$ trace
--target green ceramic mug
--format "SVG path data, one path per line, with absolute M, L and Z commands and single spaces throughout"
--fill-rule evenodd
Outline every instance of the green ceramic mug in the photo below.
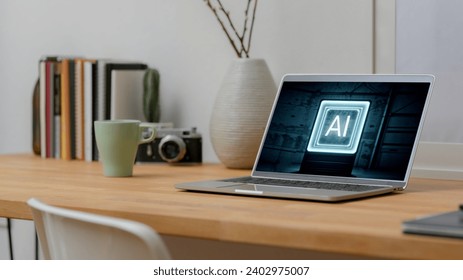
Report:
M 139 144 L 150 142 L 154 140 L 156 133 L 156 126 L 151 123 L 143 123 L 137 120 L 104 120 L 94 122 L 95 135 L 100 159 L 103 165 L 103 175 L 111 177 L 125 177 L 132 176 L 133 167 Z M 149 127 L 151 130 L 149 137 L 145 138 L 144 131 L 148 129 Z

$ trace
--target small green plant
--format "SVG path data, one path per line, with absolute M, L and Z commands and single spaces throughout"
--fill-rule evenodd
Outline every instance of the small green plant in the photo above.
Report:
M 143 86 L 144 90 L 143 101 L 143 108 L 145 117 L 148 122 L 159 122 L 160 118 L 159 90 L 160 80 L 160 76 L 159 72 L 155 69 L 147 69 L 144 75 Z

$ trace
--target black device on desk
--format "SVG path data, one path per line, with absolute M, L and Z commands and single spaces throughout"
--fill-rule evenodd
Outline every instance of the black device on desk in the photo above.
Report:
M 164 162 L 176 164 L 177 163 L 202 163 L 202 139 L 201 134 L 198 133 L 195 127 L 190 129 L 182 128 L 161 128 L 157 129 L 155 141 L 149 143 L 140 145 L 138 151 L 137 158 L 137 162 Z
M 404 233 L 421 234 L 425 235 L 442 236 L 450 237 L 463 238 L 463 204 L 460 203 L 459 210 L 432 215 L 419 218 L 403 222 L 402 226 Z

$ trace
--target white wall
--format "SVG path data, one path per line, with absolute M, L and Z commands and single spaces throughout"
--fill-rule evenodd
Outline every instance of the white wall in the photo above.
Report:
M 444 1 L 432 0 L 398 0 L 397 5 L 397 52 L 396 67 L 398 73 L 430 73 L 436 76 L 434 91 L 425 125 L 423 131 L 422 140 L 429 142 L 463 143 L 462 107 L 463 101 L 463 18 L 460 13 L 463 9 L 463 2 L 458 0 L 448 0 Z
M 396 43 L 396 73 L 429 73 L 436 76 L 436 81 L 420 144 L 415 162 L 413 176 L 452 179 L 463 179 L 463 130 L 461 108 L 463 101 L 463 19 L 460 14 L 463 9 L 463 2 L 456 0 L 439 1 L 435 0 L 397 0 Z
M 115 58 L 141 60 L 161 71 L 161 97 L 162 121 L 173 121 L 176 126 L 186 127 L 197 126 L 204 139 L 204 161 L 217 161 L 209 140 L 209 120 L 216 92 L 228 65 L 234 54 L 217 22 L 202 0 L 98 0 L 63 1 L 59 0 L 24 1 L 2 0 L 0 4 L 0 131 L 0 153 L 31 152 L 31 97 L 38 66 L 38 59 L 44 54 L 75 55 L 98 58 Z M 276 82 L 287 72 L 328 72 L 371 73 L 373 69 L 372 30 L 373 0 L 266 0 L 259 1 L 251 53 L 252 57 L 265 58 Z M 246 1 L 224 0 L 225 6 L 229 7 L 236 22 L 241 23 Z

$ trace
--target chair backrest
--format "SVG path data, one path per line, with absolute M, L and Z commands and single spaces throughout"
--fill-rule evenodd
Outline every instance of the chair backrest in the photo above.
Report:
M 88 213 L 48 205 L 32 197 L 27 203 L 31 207 L 38 236 L 43 253 L 45 259 L 78 259 L 82 260 L 99 259 L 170 259 L 170 255 L 162 239 L 151 227 L 138 222 Z

